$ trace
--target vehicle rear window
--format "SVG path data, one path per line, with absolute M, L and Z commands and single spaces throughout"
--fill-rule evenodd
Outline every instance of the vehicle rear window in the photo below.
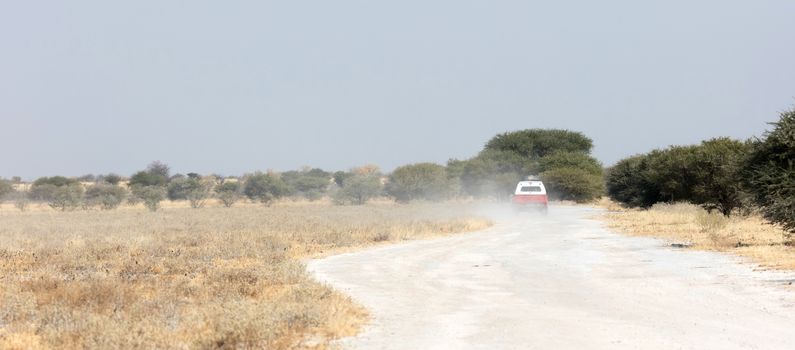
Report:
M 524 186 L 519 190 L 522 192 L 541 192 L 541 187 L 539 186 Z

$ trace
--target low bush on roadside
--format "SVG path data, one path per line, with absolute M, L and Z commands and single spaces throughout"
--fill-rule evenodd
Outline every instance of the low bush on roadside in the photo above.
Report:
M 749 147 L 747 143 L 726 138 L 716 138 L 691 146 L 675 146 L 622 160 L 608 170 L 606 180 L 607 194 L 614 200 L 631 207 L 640 207 L 647 208 L 659 202 L 669 202 L 686 201 L 700 205 L 709 211 L 716 210 L 727 216 L 743 205 L 743 193 L 741 169 Z

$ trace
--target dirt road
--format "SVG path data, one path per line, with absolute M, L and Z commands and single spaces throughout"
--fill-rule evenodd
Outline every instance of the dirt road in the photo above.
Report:
M 503 218 L 490 230 L 428 241 L 417 241 L 335 256 L 309 263 L 309 269 L 319 279 L 350 295 L 370 310 L 373 317 L 372 323 L 358 337 L 342 340 L 342 347 L 353 349 L 795 349 L 795 292 L 788 284 L 795 280 L 795 275 L 768 271 L 755 271 L 754 266 L 727 255 L 672 249 L 659 240 L 621 236 L 607 231 L 591 218 L 599 212 L 595 209 L 560 206 L 551 208 L 548 216 Z

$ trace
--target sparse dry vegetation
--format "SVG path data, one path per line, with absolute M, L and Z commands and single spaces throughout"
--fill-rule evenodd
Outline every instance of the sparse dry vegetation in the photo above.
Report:
M 670 204 L 660 203 L 653 206 L 648 210 L 632 209 L 624 209 L 612 202 L 606 200 L 600 203 L 610 211 L 604 217 L 609 228 L 632 235 L 662 238 L 672 243 L 697 249 L 727 252 L 747 257 L 760 264 L 767 267 L 783 269 L 795 269 L 795 250 L 789 237 L 783 229 L 768 223 L 757 215 L 726 217 L 717 212 L 709 213 L 700 207 L 692 204 L 682 203 Z
M 367 314 L 347 298 L 308 277 L 301 259 L 385 241 L 394 241 L 480 229 L 491 223 L 475 217 L 467 204 L 372 204 L 354 207 L 334 206 L 327 203 L 278 203 L 268 208 L 261 205 L 241 204 L 229 209 L 216 205 L 195 209 L 165 203 L 163 211 L 149 212 L 139 207 L 123 207 L 114 211 L 56 211 L 35 207 L 22 213 L 7 204 L 0 212 L 0 349 L 71 348 L 263 348 L 274 349 L 301 348 L 327 348 L 328 340 L 354 334 Z

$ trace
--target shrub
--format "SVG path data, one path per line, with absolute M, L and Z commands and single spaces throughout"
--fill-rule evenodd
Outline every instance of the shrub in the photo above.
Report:
M 778 122 L 772 124 L 775 128 L 766 134 L 763 139 L 754 141 L 752 147 L 744 167 L 745 181 L 748 192 L 752 193 L 754 202 L 760 206 L 762 215 L 767 219 L 783 226 L 789 233 L 795 233 L 795 109 L 782 113 Z
M 132 176 L 130 178 L 129 185 L 130 187 L 139 186 L 166 186 L 169 181 L 169 167 L 163 163 L 158 161 L 155 161 L 148 166 L 146 170 L 137 172 Z
M 84 195 L 85 206 L 98 206 L 105 210 L 109 210 L 117 208 L 124 200 L 126 196 L 126 190 L 121 187 L 105 183 L 98 183 L 87 188 Z
M 63 211 L 76 208 L 80 205 L 83 192 L 83 187 L 77 180 L 68 178 L 61 176 L 56 176 L 52 177 L 43 177 L 36 180 L 31 186 L 29 194 L 31 199 L 47 202 L 49 206 L 55 209 L 59 209 Z
M 749 149 L 749 144 L 727 138 L 718 138 L 705 141 L 695 150 L 692 164 L 694 180 L 693 196 L 692 200 L 694 204 L 699 204 L 709 212 L 717 210 L 726 216 L 730 215 L 734 209 L 739 208 L 743 205 L 743 195 L 741 169 Z
M 53 177 L 43 177 L 38 179 L 31 185 L 30 194 L 31 199 L 43 201 L 49 201 L 53 196 L 56 188 L 64 186 L 75 185 L 79 185 L 79 181 L 61 176 L 55 176 Z
M 310 200 L 315 200 L 321 198 L 328 190 L 332 176 L 331 174 L 321 169 L 307 169 L 299 171 L 290 171 L 282 173 L 281 177 L 289 189 L 289 192 L 297 196 L 303 197 Z
M 717 210 L 726 215 L 743 205 L 743 192 L 741 188 L 740 169 L 748 147 L 745 143 L 727 138 L 717 138 L 691 146 L 673 146 L 663 150 L 655 150 L 647 154 L 628 158 L 620 161 L 610 169 L 606 180 L 607 190 L 611 198 L 628 206 L 647 208 L 658 202 L 669 202 L 686 201 L 700 205 L 709 211 Z
M 80 184 L 72 184 L 70 185 L 60 186 L 44 185 L 47 186 L 52 186 L 52 190 L 49 192 L 48 205 L 53 208 L 63 211 L 70 210 L 77 208 L 81 203 L 83 188 Z
M 353 173 L 346 177 L 342 185 L 333 196 L 335 203 L 340 204 L 345 204 L 364 205 L 369 199 L 381 195 L 383 187 L 378 173 Z
M 647 168 L 648 159 L 648 155 L 639 155 L 621 160 L 612 167 L 608 169 L 606 179 L 606 185 L 607 193 L 611 199 L 628 206 L 633 207 L 642 207 L 646 208 L 650 207 L 658 201 L 659 197 L 658 192 L 652 190 L 652 186 L 646 182 L 645 172 Z
M 233 206 L 241 197 L 240 190 L 240 186 L 239 182 L 224 182 L 216 186 L 215 190 L 217 197 L 226 208 Z
M 568 167 L 560 167 L 548 170 L 540 174 L 541 179 L 543 180 L 551 197 L 555 199 L 567 200 L 571 200 L 579 202 L 587 202 L 599 197 L 604 191 L 604 184 L 601 174 L 595 174 L 584 169 Z
M 266 173 L 256 172 L 258 173 L 248 176 L 243 187 L 244 194 L 252 201 L 258 201 L 270 205 L 273 200 L 283 197 L 288 193 L 288 189 L 286 185 L 281 179 L 278 174 L 272 173 Z
M 134 196 L 138 198 L 150 211 L 155 212 L 160 208 L 160 203 L 166 198 L 167 192 L 165 188 L 160 186 L 137 186 L 132 189 Z
M 3 198 L 8 195 L 14 191 L 14 189 L 11 183 L 5 180 L 1 179 L 0 180 L 0 200 L 1 202 Z
M 186 198 L 189 202 L 192 208 L 200 208 L 204 207 L 207 201 L 211 197 L 213 186 L 214 184 L 212 180 L 206 179 L 195 178 L 191 177 L 190 180 L 194 183 L 186 194 Z
M 397 200 L 404 202 L 417 199 L 438 200 L 447 197 L 450 192 L 450 184 L 444 167 L 440 165 L 431 163 L 420 163 L 398 167 L 392 173 L 386 188 L 386 192 Z
M 14 201 L 14 206 L 18 209 L 23 212 L 28 208 L 29 204 L 29 200 L 27 196 L 23 194 L 20 194 Z
M 101 175 L 97 177 L 97 181 L 99 182 L 103 182 L 107 183 L 111 185 L 117 185 L 122 181 L 122 177 L 116 174 L 111 173 L 106 175 Z

